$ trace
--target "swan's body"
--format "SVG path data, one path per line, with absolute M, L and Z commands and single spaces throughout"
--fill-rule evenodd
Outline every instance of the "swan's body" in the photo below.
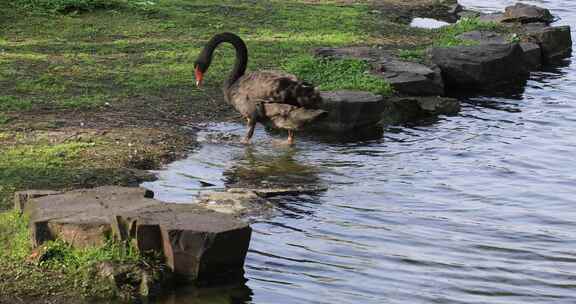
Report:
M 306 124 L 314 120 L 326 112 L 318 109 L 321 103 L 321 98 L 318 91 L 310 84 L 300 81 L 293 75 L 286 73 L 274 71 L 259 71 L 245 74 L 248 55 L 245 43 L 237 36 L 230 33 L 224 33 L 215 36 L 210 40 L 198 58 L 195 64 L 197 84 L 201 84 L 203 76 L 210 64 L 214 50 L 220 43 L 227 42 L 231 43 L 236 49 L 236 61 L 229 78 L 225 81 L 223 89 L 226 101 L 232 105 L 247 121 L 249 129 L 244 141 L 248 143 L 253 134 L 256 122 L 269 123 L 278 128 L 285 129 L 289 131 L 288 143 L 292 144 L 294 139 L 292 131 L 299 130 Z

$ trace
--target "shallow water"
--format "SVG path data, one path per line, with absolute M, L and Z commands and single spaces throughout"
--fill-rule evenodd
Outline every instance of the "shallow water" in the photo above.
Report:
M 181 290 L 162 299 L 163 303 L 547 303 L 576 303 L 576 133 L 576 64 L 566 61 L 563 67 L 555 67 L 533 74 L 524 92 L 504 98 L 467 98 L 460 114 L 406 127 L 395 127 L 361 138 L 322 138 L 315 136 L 300 137 L 294 149 L 276 148 L 270 142 L 270 137 L 281 138 L 282 134 L 270 134 L 260 129 L 256 135 L 256 143 L 251 149 L 231 143 L 210 143 L 214 134 L 243 134 L 244 126 L 232 124 L 211 125 L 198 138 L 204 143 L 188 159 L 176 162 L 160 173 L 162 179 L 147 186 L 156 190 L 160 199 L 185 202 L 200 191 L 240 183 L 301 183 L 327 185 L 329 190 L 318 195 L 286 198 L 278 202 L 278 216 L 253 224 L 254 233 L 246 265 L 246 284 L 213 290 Z M 559 23 L 576 25 L 576 1 L 569 0 L 525 1 L 548 7 L 563 18 Z M 513 1 L 493 0 L 464 0 L 463 5 L 488 11 L 500 10 Z

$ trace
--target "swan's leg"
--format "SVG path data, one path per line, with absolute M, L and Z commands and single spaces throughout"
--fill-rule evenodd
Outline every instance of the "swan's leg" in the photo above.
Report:
M 252 137 L 253 136 L 256 124 L 255 120 L 251 118 L 247 118 L 247 124 L 248 130 L 245 137 L 242 141 L 243 144 L 249 144 Z
M 288 135 L 287 144 L 289 145 L 293 145 L 295 140 L 294 139 L 294 131 L 292 130 L 288 130 Z

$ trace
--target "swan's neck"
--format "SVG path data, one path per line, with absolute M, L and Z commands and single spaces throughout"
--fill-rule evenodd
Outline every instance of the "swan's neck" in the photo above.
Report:
M 208 66 L 211 64 L 213 54 L 216 48 L 222 43 L 227 42 L 233 45 L 236 51 L 235 62 L 232 70 L 228 77 L 224 83 L 224 89 L 228 89 L 233 84 L 245 73 L 248 61 L 248 53 L 246 45 L 243 40 L 234 34 L 228 33 L 223 33 L 215 36 L 210 40 L 200 55 L 201 58 L 205 58 Z

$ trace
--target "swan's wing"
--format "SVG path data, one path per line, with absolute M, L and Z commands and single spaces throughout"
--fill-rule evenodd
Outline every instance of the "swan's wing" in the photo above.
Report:
M 306 109 L 302 107 L 293 106 L 288 104 L 272 103 L 264 103 L 264 112 L 266 116 L 272 123 L 276 127 L 289 130 L 298 130 L 303 128 L 307 124 L 315 120 L 326 113 L 324 110 L 310 109 Z
M 313 85 L 300 81 L 293 75 L 286 73 L 274 71 L 259 71 L 246 74 L 237 81 L 232 88 L 231 101 L 236 100 L 246 102 L 258 102 L 288 104 L 290 105 L 308 108 L 318 108 L 320 104 L 321 100 L 319 92 Z

